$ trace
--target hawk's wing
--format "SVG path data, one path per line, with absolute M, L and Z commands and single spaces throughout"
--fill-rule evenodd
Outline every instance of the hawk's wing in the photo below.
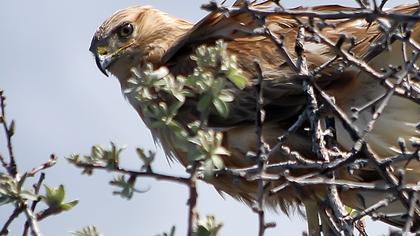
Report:
M 166 63 L 170 61 L 179 54 L 189 54 L 197 45 L 210 44 L 219 39 L 223 39 L 227 41 L 234 40 L 245 37 L 249 37 L 253 30 L 259 27 L 252 15 L 247 12 L 239 10 L 228 15 L 220 12 L 212 12 L 200 21 L 188 32 L 183 36 L 179 38 L 165 54 L 162 61 Z M 291 30 L 297 30 L 298 24 L 294 19 L 284 14 L 280 13 L 276 15 L 272 13 L 266 20 L 266 25 L 273 27 L 269 29 L 276 35 L 289 36 L 283 34 Z M 359 28 L 360 34 L 364 35 L 359 38 L 365 41 L 372 41 L 368 35 L 374 32 L 375 36 L 379 33 L 375 27 L 371 27 L 367 36 L 360 26 L 354 24 L 361 24 L 352 20 L 343 19 L 341 20 L 331 20 L 326 22 L 342 25 L 341 32 L 343 29 L 351 29 L 355 27 Z M 326 5 L 309 8 L 304 8 L 300 7 L 291 10 L 299 10 L 304 11 L 309 9 L 318 12 L 332 12 L 357 10 L 357 8 L 346 7 L 338 5 Z M 279 7 L 271 1 L 267 1 L 260 3 L 251 3 L 251 8 L 265 10 L 272 10 Z M 325 32 L 333 39 L 338 38 L 340 30 L 331 30 Z M 243 0 L 239 0 L 234 3 L 234 6 L 238 7 L 242 4 Z
M 256 27 L 256 26 L 251 16 L 247 13 L 238 13 L 227 16 L 219 12 L 213 12 L 194 25 L 192 29 L 183 36 L 179 38 L 165 54 L 162 59 L 163 63 L 167 63 L 178 54 L 182 54 L 191 53 L 191 50 L 198 45 L 205 44 L 210 44 L 219 39 L 231 40 L 243 36 L 249 35 L 250 30 Z M 265 5 L 272 2 L 268 1 L 266 3 L 252 4 L 253 8 L 261 5 Z M 233 6 L 238 6 L 241 4 L 242 0 L 237 0 Z
M 220 39 L 228 41 L 242 41 L 245 37 L 249 41 L 260 41 L 262 37 L 249 37 L 258 26 L 252 16 L 247 12 L 239 10 L 228 15 L 220 12 L 212 12 L 200 21 L 190 30 L 184 35 L 178 39 L 164 55 L 162 61 L 166 64 L 175 58 L 179 55 L 184 55 L 191 54 L 193 49 L 202 44 L 211 44 Z M 323 22 L 334 24 L 335 28 L 326 28 L 320 32 L 333 41 L 337 41 L 341 34 L 345 34 L 351 36 L 355 39 L 355 44 L 352 50 L 356 57 L 365 60 L 370 60 L 384 50 L 371 46 L 382 39 L 384 34 L 377 21 L 368 22 L 364 19 L 338 19 L 336 20 L 327 20 Z M 298 25 L 297 21 L 286 14 L 279 13 L 277 14 L 271 14 L 266 19 L 266 24 L 275 35 L 288 38 L 284 39 L 294 42 Z M 307 8 L 299 7 L 291 10 L 299 11 L 303 12 L 309 10 L 315 12 L 325 13 L 330 12 L 349 12 L 361 9 L 336 5 L 326 5 Z M 321 44 L 314 46 L 314 44 L 307 44 L 310 53 L 323 55 L 328 54 L 329 58 L 335 55 L 329 48 Z M 418 9 L 418 4 L 400 6 L 389 11 L 389 13 L 410 14 L 416 13 Z M 266 1 L 259 3 L 254 1 L 250 4 L 251 8 L 265 10 L 275 9 L 279 6 L 271 1 Z M 294 44 L 284 45 L 293 55 L 294 51 Z M 243 0 L 237 0 L 233 6 L 239 8 L 242 4 Z M 414 29 L 414 38 L 420 38 L 420 32 Z M 343 47 L 350 47 L 350 42 L 345 42 Z M 310 64 L 312 58 L 308 58 Z M 316 60 L 314 64 L 320 63 Z
M 266 119 L 275 125 L 264 132 L 264 138 L 276 137 L 290 126 L 306 104 L 306 97 L 303 92 L 302 83 L 278 52 L 274 43 L 264 36 L 250 35 L 258 26 L 250 14 L 245 12 L 233 13 L 228 17 L 221 13 L 213 12 L 198 23 L 169 49 L 164 57 L 164 63 L 182 68 L 195 48 L 201 44 L 212 45 L 217 39 L 224 39 L 228 45 L 228 51 L 237 56 L 239 66 L 250 78 L 248 86 L 244 90 L 234 89 L 236 95 L 227 120 L 217 116 L 211 117 L 209 124 L 216 127 L 238 127 L 226 133 L 225 139 L 230 151 L 241 150 L 245 152 L 252 149 L 248 143 L 255 143 L 252 129 L 242 133 L 241 128 L 244 123 L 252 123 L 255 118 L 255 92 L 253 86 L 256 73 L 253 63 L 256 59 L 261 65 L 264 77 L 264 96 Z M 349 49 L 353 56 L 364 61 L 377 70 L 389 64 L 403 65 L 401 44 L 394 42 L 391 46 L 391 51 L 372 46 L 386 38 L 377 20 L 370 23 L 363 19 L 341 19 L 326 21 L 335 24 L 335 28 L 324 28 L 320 32 L 333 42 L 337 42 L 342 34 L 354 37 L 354 42 L 347 41 L 343 43 L 342 48 Z M 415 128 L 420 116 L 420 109 L 419 105 L 407 99 L 393 96 L 385 110 L 375 124 L 375 128 L 368 135 L 367 142 L 380 157 L 388 157 L 398 153 L 398 138 L 402 137 L 406 140 L 419 140 L 420 134 Z M 326 92 L 333 95 L 338 106 L 350 116 L 352 107 L 359 107 L 373 101 L 387 91 L 381 84 L 360 71 L 357 67 L 346 66 L 343 71 L 337 71 L 339 60 L 321 73 L 324 75 L 317 79 Z M 283 44 L 292 59 L 296 61 L 296 54 L 294 50 L 298 28 L 298 23 L 292 18 L 281 13 L 267 17 L 265 24 L 275 36 L 284 37 Z M 312 69 L 326 62 L 337 55 L 334 50 L 326 44 L 306 41 L 304 46 L 308 67 Z M 375 202 L 371 192 L 355 191 L 357 196 L 350 195 L 345 203 L 358 209 L 364 209 Z M 356 182 L 361 180 L 366 182 L 383 181 L 376 172 L 366 167 L 354 176 Z M 340 123 L 336 121 L 337 139 L 341 146 L 350 150 L 355 142 L 346 136 L 347 132 Z M 413 162 L 405 168 L 407 181 L 416 183 L 420 175 L 420 162 Z M 361 130 L 365 129 L 367 124 L 372 118 L 372 111 L 368 109 L 360 114 L 359 118 L 354 124 Z M 321 12 L 335 11 L 351 11 L 356 9 L 334 5 L 317 7 L 310 10 Z M 310 139 L 300 139 L 289 146 L 294 150 L 310 150 Z M 418 5 L 400 7 L 390 10 L 398 13 L 413 14 L 417 11 Z M 270 0 L 259 4 L 254 3 L 252 7 L 262 9 L 276 7 Z M 412 38 L 417 41 L 420 37 L 419 24 L 413 26 Z M 392 223 L 399 226 L 399 218 L 394 218 Z M 391 23 L 386 18 L 382 23 Z M 299 149 L 299 144 L 308 145 Z M 359 204 L 361 200 L 369 205 Z M 305 11 L 302 7 L 295 10 Z
M 216 116 L 211 119 L 213 125 L 226 127 L 248 122 L 253 122 L 255 118 L 255 100 L 253 86 L 256 73 L 253 62 L 258 61 L 261 65 L 265 80 L 264 92 L 265 108 L 269 119 L 275 119 L 279 121 L 286 121 L 298 114 L 306 102 L 302 87 L 302 82 L 288 65 L 285 60 L 278 52 L 275 44 L 267 36 L 253 35 L 254 30 L 259 27 L 252 15 L 239 9 L 228 16 L 220 12 L 212 12 L 199 22 L 189 31 L 175 42 L 163 57 L 163 63 L 171 68 L 172 72 L 180 71 L 193 67 L 185 65 L 191 62 L 188 56 L 193 52 L 195 48 L 202 44 L 211 45 L 217 40 L 222 39 L 228 43 L 228 51 L 237 56 L 238 64 L 250 80 L 247 88 L 242 91 L 235 89 L 236 99 L 231 106 L 230 116 L 226 120 Z M 353 54 L 361 59 L 374 57 L 379 51 L 372 50 L 370 46 L 381 39 L 383 34 L 376 22 L 370 24 L 362 19 L 340 19 L 326 21 L 326 23 L 336 24 L 335 28 L 325 28 L 320 32 L 334 42 L 339 39 L 341 34 L 351 35 L 355 38 L 352 50 Z M 296 60 L 295 46 L 297 33 L 299 24 L 296 20 L 286 14 L 279 13 L 267 16 L 265 24 L 275 36 L 283 38 L 283 44 L 292 59 Z M 312 69 L 326 62 L 337 55 L 329 46 L 314 42 L 305 42 L 305 55 L 309 68 Z M 323 71 L 324 76 L 318 77 L 318 82 L 325 88 L 334 82 L 345 84 L 357 75 L 357 70 L 349 73 L 337 72 L 337 67 L 341 61 L 337 60 L 333 65 Z M 313 7 L 309 10 L 317 12 L 323 12 L 352 11 L 357 9 L 335 5 Z M 252 3 L 251 7 L 255 9 L 269 10 L 279 6 L 269 0 L 261 3 Z M 341 47 L 349 48 L 351 44 L 348 39 Z M 297 8 L 294 11 L 305 11 L 309 9 Z M 409 13 L 412 9 L 402 8 Z M 184 71 L 185 75 L 192 71 Z M 241 1 L 235 3 L 238 7 Z M 307 21 L 308 19 L 300 18 Z

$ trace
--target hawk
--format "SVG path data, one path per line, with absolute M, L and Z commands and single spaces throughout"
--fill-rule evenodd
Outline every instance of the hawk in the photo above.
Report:
M 345 64 L 341 53 L 365 62 L 369 68 L 379 71 L 390 64 L 396 67 L 405 66 L 401 40 L 390 39 L 389 48 L 380 47 L 384 40 L 388 40 L 384 24 L 393 27 L 394 20 L 385 16 L 376 20 L 362 17 L 328 19 L 323 21 L 316 17 L 310 19 L 305 14 L 292 16 L 281 12 L 266 15 L 264 24 L 271 34 L 255 34 L 261 26 L 256 18 L 246 11 L 226 12 L 214 11 L 195 24 L 168 14 L 150 6 L 133 6 L 116 12 L 99 27 L 92 39 L 90 50 L 95 57 L 98 68 L 106 75 L 110 73 L 119 80 L 122 90 L 129 89 L 129 79 L 133 76 L 131 68 L 140 68 L 147 64 L 152 64 L 154 68 L 167 67 L 172 75 L 190 75 L 196 65 L 190 56 L 200 45 L 214 45 L 216 41 L 222 39 L 227 45 L 227 54 L 236 56 L 238 65 L 247 79 L 245 88 L 230 88 L 235 98 L 229 105 L 229 116 L 223 118 L 211 113 L 207 128 L 223 132 L 223 145 L 231 154 L 223 160 L 227 168 L 242 168 L 252 166 L 256 162 L 247 157 L 247 151 L 256 151 L 255 119 L 256 101 L 255 87 L 259 71 L 252 64 L 257 61 L 262 70 L 265 118 L 262 132 L 265 142 L 272 147 L 278 142 L 277 138 L 286 132 L 306 107 L 308 102 L 303 86 L 303 82 L 293 69 L 285 56 L 279 53 L 279 44 L 273 39 L 281 39 L 281 45 L 289 54 L 290 59 L 296 61 L 299 57 L 295 49 L 300 27 L 299 19 L 309 25 L 323 24 L 335 26 L 319 28 L 319 33 L 342 50 L 337 51 L 325 41 L 304 40 L 302 45 L 304 57 L 309 71 L 326 65 L 314 81 L 328 96 L 332 97 L 340 110 L 350 118 L 354 112 L 354 108 L 361 108 L 366 104 L 370 104 L 369 109 L 360 109 L 358 117 L 352 124 L 360 130 L 365 130 L 372 118 L 372 110 L 389 89 L 384 82 L 373 78 L 361 65 Z M 366 138 L 367 143 L 381 160 L 402 153 L 398 140 L 402 138 L 408 142 L 418 142 L 420 134 L 416 128 L 420 117 L 419 97 L 402 96 L 396 91 L 391 97 L 385 110 L 376 119 L 375 125 Z M 298 188 L 290 187 L 266 197 L 266 204 L 275 208 L 279 207 L 286 213 L 290 208 L 313 200 L 325 198 L 325 192 L 316 186 L 306 189 L 303 195 Z M 219 176 L 210 181 L 216 189 L 248 203 L 255 202 L 257 187 L 256 182 L 245 180 L 238 181 L 228 176 Z M 352 189 L 340 192 L 343 203 L 355 209 L 363 210 L 385 197 L 383 192 Z M 176 138 L 166 130 L 150 127 L 152 133 L 160 142 L 164 150 L 185 166 L 189 163 L 185 152 L 174 145 Z M 289 136 L 284 144 L 309 159 L 315 160 L 311 137 L 306 130 L 299 130 Z M 351 174 L 345 170 L 339 170 L 337 178 L 364 183 L 384 184 L 384 180 L 372 166 L 368 164 Z M 336 141 L 343 150 L 350 151 L 356 142 L 348 133 L 341 119 L 335 114 L 327 114 L 334 118 Z M 420 179 L 420 164 L 414 160 L 408 163 L 404 161 L 393 163 L 394 169 L 405 168 L 405 183 L 417 183 Z M 332 12 L 353 12 L 361 9 L 333 5 L 308 8 L 295 8 L 294 12 L 315 12 L 323 15 Z M 395 7 L 384 14 L 418 14 L 418 4 Z M 274 0 L 260 3 L 252 2 L 249 7 L 256 10 L 279 9 Z M 406 38 L 415 46 L 420 39 L 419 24 L 412 23 L 410 34 Z M 407 210 L 397 201 L 380 210 L 385 213 L 399 213 Z M 269 158 L 269 164 L 291 159 L 288 155 L 279 152 Z M 402 228 L 406 222 L 400 215 L 384 220 Z M 141 107 L 134 98 L 128 97 L 129 101 L 143 119 Z M 405 153 L 418 151 L 411 145 L 407 145 Z M 291 175 L 298 176 L 307 173 L 303 171 L 291 171 Z M 412 87 L 418 89 L 419 83 L 414 81 L 409 81 Z M 242 1 L 238 1 L 232 6 L 241 9 Z M 177 119 L 188 119 L 185 114 L 180 114 Z M 277 186 L 285 181 L 279 179 Z M 343 40 L 343 35 L 349 36 Z

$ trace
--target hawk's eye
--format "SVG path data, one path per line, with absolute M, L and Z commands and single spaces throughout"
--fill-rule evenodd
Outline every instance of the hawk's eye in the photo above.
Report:
M 133 33 L 133 25 L 128 23 L 128 24 L 123 25 L 119 30 L 118 35 L 123 38 L 127 38 L 129 36 Z

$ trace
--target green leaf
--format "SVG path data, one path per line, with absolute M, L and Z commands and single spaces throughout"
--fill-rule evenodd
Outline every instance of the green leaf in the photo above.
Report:
M 210 93 L 205 93 L 200 99 L 197 105 L 197 107 L 198 111 L 203 112 L 208 110 L 209 108 L 213 97 L 212 96 Z
M 176 230 L 175 226 L 172 226 L 170 232 L 168 233 L 164 233 L 158 236 L 175 236 L 175 228 Z
M 213 96 L 219 96 L 219 95 L 224 87 L 225 85 L 225 81 L 222 79 L 217 79 L 215 80 L 214 80 L 211 86 L 213 94 Z
M 240 73 L 239 69 L 236 69 L 230 68 L 226 75 L 229 80 L 237 87 L 240 89 L 244 89 L 246 87 L 247 83 L 247 78 Z
M 216 155 L 214 155 L 211 157 L 212 163 L 213 161 L 213 166 L 218 170 L 220 170 L 224 168 L 224 164 L 223 160 L 220 156 Z
M 214 178 L 214 172 L 215 168 L 214 163 L 212 159 L 208 159 L 204 161 L 203 166 L 203 170 L 204 180 L 210 180 Z
M 153 76 L 154 76 L 159 79 L 163 78 L 169 74 L 169 70 L 165 67 L 160 67 L 160 68 L 154 71 L 152 75 Z
M 80 163 L 80 155 L 78 154 L 72 154 L 68 157 L 66 157 L 66 160 L 70 162 L 71 164 L 75 164 Z
M 64 211 L 66 211 L 70 210 L 78 204 L 80 202 L 77 200 L 73 200 L 73 201 L 66 203 L 60 205 L 60 208 Z
M 217 111 L 222 117 L 226 118 L 229 114 L 229 109 L 227 104 L 219 98 L 215 98 L 213 101 L 213 104 Z
M 222 90 L 218 97 L 220 97 L 218 98 L 225 102 L 232 102 L 234 100 L 234 96 L 227 90 Z
M 137 148 L 136 150 L 137 154 L 142 161 L 144 163 L 143 168 L 146 168 L 150 167 L 151 163 L 154 161 L 155 157 L 155 153 L 151 151 L 149 151 L 149 155 L 146 155 L 144 150 L 140 148 Z
M 38 199 L 38 197 L 34 192 L 26 190 L 24 190 L 20 192 L 19 196 L 24 199 L 32 201 L 34 201 Z
M 123 198 L 130 200 L 133 196 L 135 192 L 139 193 L 143 193 L 148 191 L 148 189 L 146 190 L 139 190 L 135 188 L 135 182 L 136 178 L 133 176 L 126 179 L 124 175 L 120 175 L 116 177 L 111 181 L 110 180 L 110 184 L 117 187 L 122 189 L 119 191 L 114 191 L 113 194 L 118 195 L 119 195 Z
M 349 216 L 354 217 L 358 215 L 359 213 L 358 211 L 350 207 L 346 206 L 345 207 L 345 208 L 347 212 L 349 215 Z
M 57 190 L 57 198 L 59 202 L 63 202 L 65 197 L 65 192 L 63 184 L 62 186 L 61 184 Z
M 77 236 L 101 236 L 100 232 L 99 232 L 95 226 L 88 226 L 84 228 L 81 230 L 79 230 L 71 233 L 74 235 Z
M 224 155 L 228 156 L 230 155 L 229 151 L 222 146 L 217 146 L 215 150 L 214 151 L 213 150 L 214 154 L 219 155 Z
M 65 196 L 65 192 L 64 187 L 65 186 L 61 185 L 57 188 L 51 188 L 46 185 L 44 185 L 46 191 L 46 195 L 43 198 L 43 199 L 48 206 L 51 207 L 58 207 L 63 203 Z
M 104 150 L 98 145 L 94 145 L 96 146 L 92 146 L 91 151 L 91 156 L 95 158 L 101 158 L 103 156 Z
M 201 122 L 197 120 L 197 121 L 192 122 L 187 125 L 187 126 L 191 131 L 194 134 L 196 134 L 198 131 L 200 127 Z
M 193 236 L 217 236 L 219 232 L 223 225 L 224 224 L 218 223 L 217 223 L 214 217 L 215 216 L 207 216 L 206 220 L 201 220 L 197 223 L 196 228 L 196 230 L 193 234 Z
M 182 102 L 179 101 L 175 102 L 171 105 L 170 106 L 168 110 L 168 114 L 173 117 L 174 116 L 176 115 L 179 109 L 183 104 L 183 102 Z
M 24 183 L 27 177 L 27 176 L 26 172 L 20 179 L 17 184 L 17 191 L 20 191 L 21 190 Z
M 5 195 L 0 194 L 0 206 L 8 204 L 13 202 L 17 199 L 14 198 L 9 197 L 11 196 Z
M 196 161 L 203 160 L 207 157 L 205 155 L 200 152 L 197 148 L 193 148 L 192 150 L 189 150 L 187 156 L 189 161 L 191 162 Z
M 167 124 L 167 125 L 174 133 L 180 137 L 185 137 L 187 135 L 187 131 L 177 122 L 173 120 L 170 120 L 172 121 Z

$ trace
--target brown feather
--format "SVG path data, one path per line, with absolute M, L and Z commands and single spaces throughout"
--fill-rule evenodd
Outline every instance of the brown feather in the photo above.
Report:
M 186 75 L 192 72 L 195 65 L 189 56 L 199 45 L 213 45 L 217 39 L 225 39 L 228 53 L 236 56 L 239 66 L 248 78 L 248 85 L 243 91 L 228 83 L 229 88 L 234 94 L 236 99 L 230 104 L 230 113 L 228 118 L 222 118 L 211 113 L 209 124 L 211 128 L 217 128 L 224 132 L 224 145 L 232 155 L 223 158 L 227 167 L 239 168 L 251 166 L 255 163 L 246 157 L 247 151 L 256 151 L 256 142 L 254 122 L 256 100 L 254 90 L 256 71 L 252 65 L 255 60 L 261 65 L 264 77 L 264 107 L 267 117 L 263 132 L 266 142 L 272 146 L 277 143 L 277 137 L 287 130 L 306 105 L 306 98 L 304 94 L 301 81 L 278 53 L 276 46 L 272 41 L 264 36 L 252 36 L 251 32 L 258 26 L 248 13 L 236 13 L 227 17 L 223 14 L 213 12 L 194 25 L 150 7 L 131 7 L 116 13 L 99 28 L 92 43 L 93 47 L 105 41 L 109 47 L 124 45 L 113 34 L 113 29 L 123 22 L 129 21 L 136 25 L 135 45 L 127 50 L 109 69 L 119 80 L 123 89 L 127 89 L 127 81 L 131 76 L 130 68 L 151 62 L 155 67 L 167 66 L 174 75 Z M 420 118 L 420 106 L 408 100 L 394 96 L 388 107 L 379 119 L 373 131 L 368 137 L 368 142 L 382 159 L 398 153 L 397 140 L 400 135 L 407 140 L 419 139 L 420 133 L 413 128 Z M 379 83 L 353 67 L 346 68 L 344 72 L 336 71 L 341 61 L 339 60 L 324 70 L 317 83 L 335 98 L 337 105 L 350 116 L 352 106 L 359 106 L 383 94 L 385 90 Z M 390 63 L 401 63 L 401 45 L 394 43 L 390 52 L 373 49 L 371 45 L 380 41 L 384 36 L 377 22 L 369 23 L 362 19 L 344 19 L 327 21 L 335 24 L 336 28 L 325 28 L 320 32 L 335 43 L 343 33 L 355 37 L 355 43 L 351 51 L 355 57 L 368 62 L 373 67 L 377 69 Z M 250 204 L 256 199 L 256 183 L 227 176 L 220 176 L 209 181 L 219 190 L 227 193 Z M 295 20 L 283 14 L 267 16 L 266 24 L 273 34 L 284 38 L 284 45 L 293 59 L 297 59 L 294 49 L 298 26 Z M 325 190 L 321 185 L 303 189 L 308 194 L 299 194 L 295 188 L 290 187 L 279 193 L 266 199 L 268 205 L 281 208 L 284 212 L 307 198 L 316 199 L 325 197 Z M 153 136 L 159 140 L 168 155 L 177 159 L 184 165 L 188 164 L 187 156 L 188 144 L 185 140 L 181 140 L 168 130 L 151 128 Z M 312 69 L 330 60 L 336 54 L 326 45 L 305 41 L 305 56 L 309 68 Z M 291 136 L 286 144 L 293 150 L 297 150 L 307 158 L 314 159 L 311 147 L 311 138 L 302 130 Z M 359 201 L 362 197 L 365 203 L 372 199 L 372 193 L 351 191 L 343 194 L 344 203 L 359 209 L 367 207 Z M 350 176 L 342 169 L 338 177 L 350 180 L 375 182 L 381 180 L 370 167 L 359 171 L 358 175 Z M 350 149 L 354 143 L 337 119 L 338 142 L 344 149 Z M 408 182 L 416 182 L 420 179 L 419 162 L 414 162 L 408 166 Z M 341 11 L 350 11 L 355 9 L 336 5 L 312 7 L 311 10 L 320 12 Z M 394 7 L 390 12 L 411 14 L 417 11 L 418 5 Z M 355 124 L 362 130 L 371 116 L 370 112 L 364 112 Z M 147 118 L 143 117 L 140 106 L 134 97 L 127 98 L 148 125 Z M 253 3 L 253 7 L 263 9 L 273 7 L 271 0 L 260 3 Z M 277 152 L 269 161 L 274 163 L 291 157 Z M 420 42 L 420 24 L 415 24 L 412 36 L 415 41 Z M 194 115 L 194 112 L 183 112 L 177 119 L 191 120 L 182 114 Z M 293 171 L 292 175 L 299 176 L 311 170 Z M 285 181 L 281 179 L 273 183 L 271 187 L 281 185 Z M 349 49 L 351 45 L 347 40 L 343 45 L 343 49 Z M 242 1 L 238 0 L 234 5 L 239 7 Z M 185 105 L 185 111 L 195 110 Z M 305 10 L 303 7 L 294 10 Z

